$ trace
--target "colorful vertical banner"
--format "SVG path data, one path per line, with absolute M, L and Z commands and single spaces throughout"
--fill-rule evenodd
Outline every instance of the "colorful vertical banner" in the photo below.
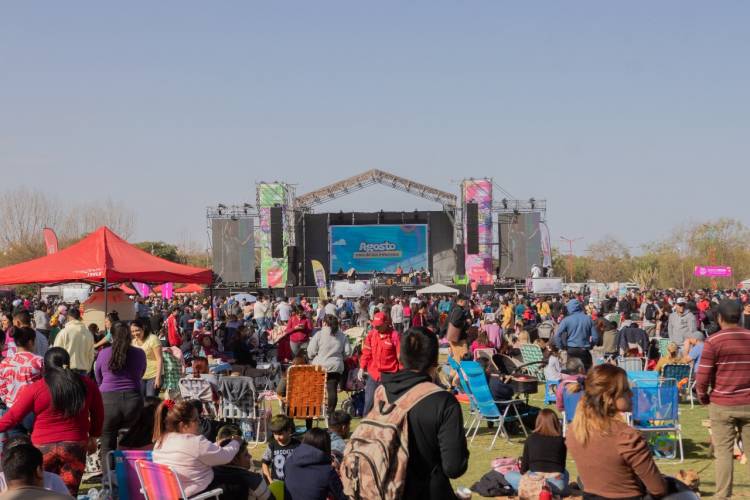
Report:
M 151 292 L 150 288 L 147 284 L 138 282 L 132 282 L 133 289 L 137 292 L 139 296 L 144 298 L 149 296 Z
M 161 287 L 161 293 L 163 298 L 166 299 L 170 300 L 173 298 L 174 292 L 174 283 L 170 282 L 166 283 L 164 283 Z
M 283 240 L 284 254 L 283 258 L 273 258 L 271 252 L 271 207 L 279 205 L 282 209 L 282 219 L 286 222 L 286 212 L 289 208 L 287 204 L 287 186 L 279 183 L 262 183 L 258 185 L 259 215 L 260 230 L 259 235 L 261 288 L 284 288 L 287 281 L 288 265 L 287 253 L 288 239 L 286 235 L 286 227 L 284 227 L 284 236 Z
M 58 239 L 53 229 L 49 228 L 43 228 L 43 235 L 46 247 L 47 255 L 51 255 L 58 252 Z
M 311 264 L 316 285 L 318 291 L 319 299 L 322 301 L 327 299 L 328 295 L 325 270 L 321 262 L 317 260 L 311 260 Z
M 471 254 L 465 253 L 465 261 L 466 273 L 470 280 L 474 280 L 479 284 L 493 284 L 492 257 L 493 230 L 492 221 L 492 181 L 485 179 L 479 180 L 463 180 L 462 187 L 464 208 L 466 203 L 476 203 L 478 207 L 478 232 L 479 254 Z M 464 228 L 466 228 L 466 211 L 464 210 Z M 466 231 L 464 231 L 464 248 L 466 248 Z

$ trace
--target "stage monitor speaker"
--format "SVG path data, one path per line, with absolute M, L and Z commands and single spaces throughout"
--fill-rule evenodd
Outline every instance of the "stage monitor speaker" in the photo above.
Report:
M 465 252 L 463 244 L 459 244 L 455 246 L 456 258 L 456 275 L 462 276 L 466 274 L 465 263 Z
M 299 259 L 297 246 L 290 245 L 287 248 L 288 265 L 287 282 L 297 287 L 298 283 L 298 265 Z
M 283 247 L 283 223 L 282 208 L 278 206 L 270 207 L 270 218 L 271 246 L 271 257 L 274 258 L 284 258 Z
M 478 203 L 466 203 L 466 253 L 472 255 L 479 253 L 478 215 Z

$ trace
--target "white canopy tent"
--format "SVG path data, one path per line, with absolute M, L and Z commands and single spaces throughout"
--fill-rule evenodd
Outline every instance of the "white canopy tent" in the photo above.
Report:
M 98 326 L 100 331 L 104 331 L 105 305 L 104 291 L 97 291 L 90 295 L 88 299 L 82 304 L 83 314 L 82 320 L 87 324 L 94 323 Z M 109 290 L 108 293 L 106 308 L 107 312 L 117 312 L 121 321 L 130 321 L 135 319 L 135 301 L 130 298 L 126 293 L 120 290 Z
M 459 294 L 459 290 L 442 284 L 434 284 L 424 288 L 417 290 L 417 295 L 430 295 L 434 294 L 439 295 L 448 295 L 452 294 L 456 295 Z

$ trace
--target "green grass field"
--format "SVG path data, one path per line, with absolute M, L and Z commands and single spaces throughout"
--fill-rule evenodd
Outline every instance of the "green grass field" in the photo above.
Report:
M 699 473 L 701 481 L 701 497 L 710 498 L 715 490 L 713 457 L 709 455 L 709 437 L 707 428 L 702 426 L 702 421 L 708 418 L 707 408 L 697 405 L 691 409 L 689 403 L 681 405 L 680 411 L 685 457 L 685 461 L 681 463 L 677 460 L 657 460 L 657 464 L 662 472 L 673 476 L 680 470 L 692 469 Z M 510 443 L 498 436 L 494 449 L 488 449 L 493 437 L 495 429 L 487 429 L 486 424 L 482 424 L 473 445 L 469 446 L 470 454 L 469 467 L 464 476 L 453 481 L 454 488 L 462 486 L 469 487 L 490 470 L 490 464 L 493 459 L 499 457 L 519 457 L 522 452 L 524 435 L 511 435 Z M 740 465 L 739 461 L 735 461 L 734 496 L 740 498 L 750 498 L 750 465 Z M 540 393 L 533 396 L 529 403 L 535 406 L 543 407 L 543 387 Z M 266 446 L 261 445 L 254 449 L 252 453 L 254 459 L 258 462 Z M 575 464 L 569 456 L 568 467 L 572 479 L 576 477 L 577 472 Z M 464 406 L 464 419 L 469 419 L 468 406 Z M 345 399 L 347 394 L 341 393 L 339 401 Z M 352 427 L 356 427 L 358 419 L 354 419 Z M 297 425 L 304 425 L 301 421 Z M 274 412 L 278 411 L 276 406 Z

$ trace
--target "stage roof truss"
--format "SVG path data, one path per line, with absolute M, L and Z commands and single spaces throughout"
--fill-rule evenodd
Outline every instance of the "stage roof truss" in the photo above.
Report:
M 423 184 L 376 169 L 372 169 L 358 175 L 337 182 L 295 198 L 295 209 L 302 211 L 311 211 L 312 207 L 325 203 L 373 185 L 379 184 L 435 202 L 441 203 L 445 211 L 454 210 L 457 204 L 457 197 L 453 194 L 433 188 Z

